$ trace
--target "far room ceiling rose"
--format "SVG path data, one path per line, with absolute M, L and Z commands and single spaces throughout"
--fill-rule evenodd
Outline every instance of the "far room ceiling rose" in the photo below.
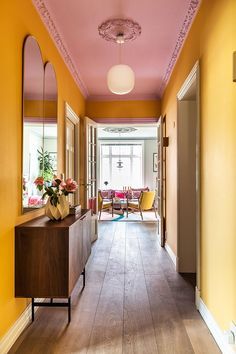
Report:
M 126 42 L 131 41 L 137 38 L 141 33 L 141 26 L 137 23 L 130 19 L 112 19 L 104 22 L 98 27 L 99 35 L 106 40 L 119 44 L 119 64 L 112 66 L 109 70 L 107 76 L 107 84 L 110 91 L 115 94 L 121 95 L 126 94 L 132 91 L 134 87 L 135 81 L 135 76 L 134 72 L 130 66 L 121 63 L 121 45 Z

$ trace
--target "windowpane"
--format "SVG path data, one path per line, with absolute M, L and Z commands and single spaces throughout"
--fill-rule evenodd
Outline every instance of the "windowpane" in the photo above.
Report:
M 123 155 L 130 155 L 131 153 L 131 146 L 129 145 L 121 145 L 120 148 L 120 154 Z
M 131 163 L 130 158 L 121 158 L 122 163 L 123 162 L 122 166 L 124 167 L 120 168 L 117 168 L 117 164 L 119 160 L 118 158 L 114 157 L 112 159 L 112 179 L 111 177 L 112 183 L 112 188 L 117 189 L 123 189 L 124 186 L 128 186 L 128 181 L 130 186 L 131 176 Z
M 136 187 L 142 187 L 143 183 L 143 173 L 142 152 L 143 148 L 142 144 L 137 144 L 133 145 L 129 143 L 128 145 L 123 144 L 117 145 L 101 145 L 101 169 L 100 173 L 101 179 L 101 188 L 104 188 L 104 181 L 108 181 L 108 187 L 114 189 L 122 189 L 129 186 Z M 122 163 L 122 168 L 118 168 L 119 156 Z
M 102 155 L 108 155 L 109 153 L 109 145 L 102 145 Z
M 134 145 L 133 148 L 133 155 L 141 157 L 142 155 L 142 145 Z
M 117 145 L 113 145 L 111 151 L 112 149 L 112 155 L 119 155 L 119 146 Z
M 138 188 L 142 187 L 142 170 L 141 159 L 139 158 L 133 158 L 132 179 L 132 187 L 134 188 Z
M 101 183 L 103 187 L 105 181 L 109 181 L 108 182 L 110 186 L 110 173 L 109 158 L 104 157 L 103 159 L 102 157 L 101 164 Z

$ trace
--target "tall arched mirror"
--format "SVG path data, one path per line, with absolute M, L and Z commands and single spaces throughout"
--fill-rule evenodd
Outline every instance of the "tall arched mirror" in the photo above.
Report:
M 38 208 L 42 206 L 41 196 L 43 192 L 39 192 L 34 184 L 34 180 L 40 175 L 38 153 L 43 147 L 43 101 L 44 79 L 44 67 L 40 49 L 38 43 L 32 36 L 28 36 L 24 42 L 23 55 L 23 212 L 29 211 L 33 208 Z
M 23 54 L 23 152 L 23 213 L 40 208 L 44 205 L 44 201 L 42 200 L 43 190 L 39 191 L 34 182 L 37 177 L 44 177 L 44 181 L 51 181 L 57 173 L 57 85 L 55 73 L 51 63 L 46 63 L 44 68 L 43 62 L 39 46 L 36 40 L 31 35 L 25 39 Z
M 45 180 L 51 181 L 54 178 L 52 177 L 57 175 L 57 84 L 55 72 L 52 65 L 49 61 L 45 66 L 44 92 L 44 150 L 43 154 L 44 160 L 43 173 L 41 173 Z

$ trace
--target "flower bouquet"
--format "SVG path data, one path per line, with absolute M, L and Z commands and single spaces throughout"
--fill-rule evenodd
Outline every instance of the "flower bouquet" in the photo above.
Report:
M 65 196 L 76 191 L 78 187 L 77 183 L 73 179 L 69 178 L 65 181 L 58 178 L 56 178 L 51 182 L 45 181 L 43 177 L 37 177 L 34 182 L 38 190 L 43 192 L 42 200 L 48 197 L 45 207 L 45 214 L 51 219 L 61 220 L 65 218 L 69 213 L 69 203 Z

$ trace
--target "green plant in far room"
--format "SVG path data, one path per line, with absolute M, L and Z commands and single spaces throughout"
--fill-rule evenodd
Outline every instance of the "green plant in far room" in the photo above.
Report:
M 42 146 L 41 148 L 41 152 L 40 150 L 37 150 L 38 154 L 39 154 L 38 158 L 39 164 L 39 175 L 43 177 L 45 181 L 51 181 L 53 178 L 54 173 L 53 172 L 53 161 L 49 153 L 49 152 L 43 150 Z

